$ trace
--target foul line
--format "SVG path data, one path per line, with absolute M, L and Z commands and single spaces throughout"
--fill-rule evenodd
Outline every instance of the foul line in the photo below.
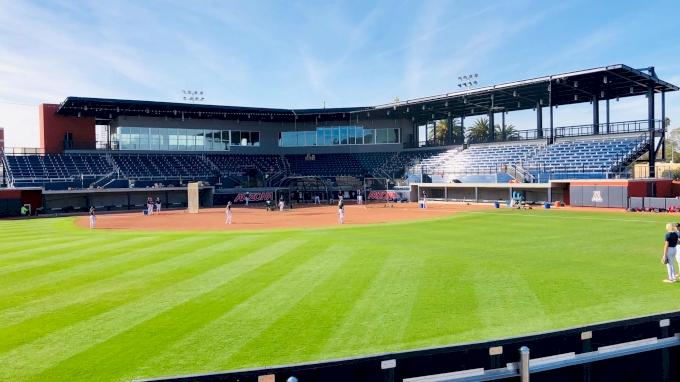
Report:
M 611 221 L 636 222 L 647 223 L 651 223 L 658 224 L 663 222 L 655 221 L 642 220 L 626 219 L 618 219 L 596 218 L 577 217 L 561 216 L 553 216 L 535 215 L 527 214 L 523 215 L 517 214 L 513 214 L 509 216 L 517 217 L 515 216 L 531 217 L 546 218 L 567 219 L 588 220 Z M 492 213 L 485 212 L 463 211 L 459 214 L 479 214 L 492 215 Z

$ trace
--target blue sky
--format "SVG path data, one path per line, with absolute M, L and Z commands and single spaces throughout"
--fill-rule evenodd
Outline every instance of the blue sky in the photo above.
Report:
M 373 105 L 456 91 L 459 76 L 478 72 L 481 86 L 619 63 L 641 68 L 654 65 L 660 78 L 680 86 L 680 34 L 676 31 L 680 12 L 679 1 L 476 1 L 214 1 L 38 1 L 0 0 L 0 127 L 4 127 L 7 147 L 38 147 L 38 103 L 58 103 L 68 96 L 182 101 L 181 89 L 204 90 L 208 104 L 295 108 L 332 107 Z M 612 121 L 646 118 L 646 104 L 643 98 L 612 104 Z M 588 104 L 556 109 L 555 126 L 588 123 L 591 116 Z M 680 94 L 670 93 L 667 97 L 667 115 L 675 127 L 680 126 Z M 507 121 L 521 129 L 535 127 L 535 116 L 530 112 L 509 113 Z

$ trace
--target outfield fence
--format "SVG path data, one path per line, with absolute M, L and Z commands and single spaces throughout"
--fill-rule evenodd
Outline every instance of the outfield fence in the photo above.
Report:
M 680 359 L 680 311 L 614 321 L 504 339 L 422 349 L 326 361 L 205 374 L 149 379 L 144 381 L 207 382 L 292 382 L 348 382 L 352 381 L 373 382 L 433 382 L 437 381 L 470 382 L 501 380 L 530 381 L 670 381 L 679 379 L 677 363 Z M 281 352 L 285 352 L 287 347 L 295 348 L 293 343 L 280 343 Z

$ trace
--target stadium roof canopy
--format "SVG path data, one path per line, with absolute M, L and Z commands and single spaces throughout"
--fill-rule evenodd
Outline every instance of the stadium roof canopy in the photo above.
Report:
M 330 108 L 324 109 L 284 109 L 211 105 L 146 101 L 69 97 L 59 106 L 56 115 L 95 117 L 100 124 L 107 124 L 113 119 L 123 116 L 133 116 L 231 120 L 261 120 L 269 122 L 292 122 L 297 118 L 298 122 L 321 121 L 350 121 L 354 123 L 368 119 L 409 119 L 422 123 L 429 120 L 488 114 L 491 110 L 501 112 L 532 109 L 540 105 L 544 107 L 586 103 L 596 100 L 613 99 L 645 95 L 651 89 L 656 93 L 680 90 L 678 87 L 659 79 L 652 68 L 636 69 L 620 64 L 477 88 L 422 98 L 369 107 Z

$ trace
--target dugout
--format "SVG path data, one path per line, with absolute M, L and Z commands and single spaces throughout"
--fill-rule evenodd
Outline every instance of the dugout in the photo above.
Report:
M 70 213 L 87 212 L 92 205 L 99 211 L 116 211 L 139 210 L 145 209 L 147 198 L 160 198 L 164 209 L 171 208 L 187 208 L 188 197 L 186 187 L 168 187 L 168 188 L 122 189 L 99 189 L 48 191 L 44 191 L 42 195 L 44 213 L 49 214 Z M 199 187 L 199 207 L 213 207 L 213 201 L 214 187 L 210 186 Z
M 489 202 L 510 202 L 513 192 L 520 192 L 527 203 L 541 204 L 559 201 L 568 203 L 568 186 L 559 182 L 551 182 L 549 183 L 452 183 L 448 184 L 434 183 L 419 183 L 410 185 L 410 201 L 415 202 L 421 201 L 423 197 L 423 192 L 426 192 L 429 200 L 442 201 L 484 203 Z
M 15 217 L 20 216 L 21 205 L 29 205 L 30 215 L 34 215 L 42 210 L 43 205 L 42 200 L 42 188 L 10 189 L 4 189 L 0 189 L 0 217 Z
M 575 180 L 569 181 L 569 204 L 573 206 L 612 208 L 628 208 L 629 202 L 636 202 L 640 200 L 640 205 L 630 205 L 632 207 L 645 207 L 665 208 L 666 204 L 664 199 L 677 197 L 680 187 L 669 179 L 639 179 L 623 180 L 616 179 L 612 180 Z M 663 201 L 652 201 L 652 199 L 658 199 Z M 674 205 L 680 204 L 677 200 Z

